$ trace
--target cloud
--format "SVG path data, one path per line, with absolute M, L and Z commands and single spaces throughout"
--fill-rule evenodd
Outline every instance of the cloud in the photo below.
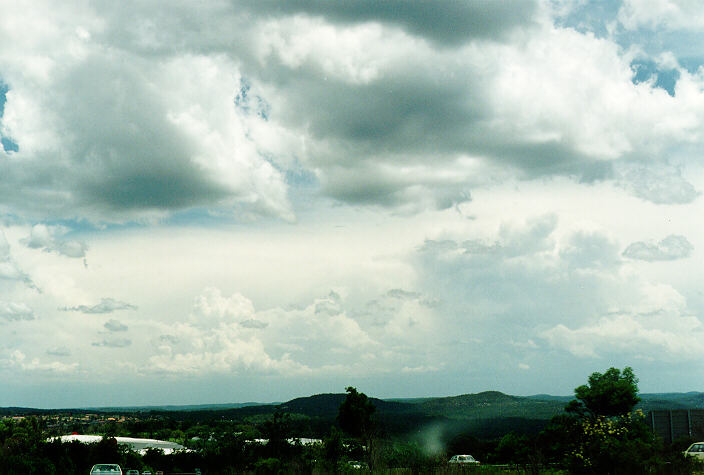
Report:
M 102 298 L 100 303 L 92 306 L 82 305 L 71 307 L 63 307 L 58 309 L 62 311 L 74 311 L 89 314 L 103 314 L 110 313 L 121 310 L 138 310 L 136 306 L 128 303 L 110 298 Z
M 429 241 L 419 249 L 415 266 L 421 279 L 418 285 L 440 301 L 436 311 L 443 316 L 439 333 L 446 335 L 447 361 L 452 361 L 448 348 L 462 348 L 463 361 L 481 359 L 483 354 L 502 354 L 501 358 L 486 364 L 483 368 L 517 368 L 521 363 L 534 368 L 548 363 L 550 356 L 546 349 L 565 351 L 578 358 L 620 358 L 628 361 L 634 358 L 657 357 L 665 349 L 669 360 L 698 357 L 704 346 L 694 342 L 704 330 L 700 321 L 688 307 L 686 298 L 671 286 L 655 282 L 643 275 L 635 274 L 630 264 L 619 255 L 619 243 L 604 230 L 582 228 L 574 223 L 559 223 L 543 217 L 520 224 L 510 223 L 499 226 L 494 239 L 458 239 L 439 242 Z M 681 254 L 688 246 L 676 238 L 648 248 L 648 258 Z M 506 335 L 522 335 L 521 341 L 508 340 Z
M 284 354 L 279 358 L 271 358 L 262 341 L 250 332 L 267 327 L 267 323 L 256 318 L 253 305 L 248 299 L 240 294 L 234 294 L 229 297 L 223 296 L 219 289 L 211 287 L 205 289 L 196 298 L 187 322 L 173 325 L 168 335 L 162 335 L 159 339 L 158 353 L 150 357 L 145 369 L 150 372 L 177 374 L 197 374 L 242 371 L 287 374 L 298 374 L 308 372 L 308 368 L 292 360 L 288 354 Z
M 39 288 L 34 283 L 30 277 L 19 268 L 12 258 L 9 243 L 3 231 L 0 229 L 0 280 L 17 281 L 23 282 L 28 287 L 41 292 Z
M 523 0 L 512 2 L 510 6 L 502 3 L 486 2 L 461 3 L 450 1 L 435 2 L 431 5 L 422 3 L 410 3 L 399 0 L 392 0 L 380 3 L 370 0 L 351 2 L 330 3 L 323 0 L 308 0 L 294 3 L 276 0 L 245 2 L 257 10 L 268 14 L 321 16 L 332 22 L 346 24 L 356 24 L 380 22 L 401 27 L 410 34 L 420 36 L 442 45 L 456 46 L 474 39 L 498 39 L 515 28 L 531 25 L 539 3 L 532 0 Z
M 662 261 L 682 259 L 688 257 L 694 248 L 685 236 L 677 235 L 669 235 L 657 243 L 640 241 L 632 243 L 623 251 L 623 256 L 633 259 L 648 261 Z
M 701 342 L 704 332 L 704 327 L 697 317 L 676 314 L 674 315 L 659 311 L 654 313 L 642 315 L 636 314 L 620 314 L 603 317 L 594 322 L 572 330 L 562 323 L 541 334 L 551 346 L 565 350 L 578 357 L 585 358 L 601 357 L 616 353 L 627 353 L 636 357 L 644 355 L 657 355 L 660 361 L 698 360 L 704 353 L 704 346 Z
M 32 7 L 49 14 L 53 28 L 46 28 L 39 15 L 8 11 L 0 29 L 1 49 L 6 90 L 1 132 L 19 145 L 11 160 L 0 160 L 0 208 L 35 220 L 73 218 L 100 222 L 149 221 L 194 208 L 245 218 L 267 216 L 295 220 L 296 173 L 311 177 L 313 191 L 348 204 L 386 207 L 406 213 L 448 208 L 469 201 L 474 190 L 508 176 L 524 178 L 559 175 L 590 181 L 613 177 L 612 162 L 626 159 L 644 163 L 681 143 L 700 146 L 702 77 L 683 71 L 671 96 L 648 80 L 634 85 L 632 63 L 637 53 L 611 40 L 551 24 L 550 2 L 442 2 L 429 5 L 401 1 L 332 3 L 316 0 L 296 2 L 246 1 L 213 4 L 194 11 L 187 2 L 173 2 L 170 15 L 163 15 L 157 2 L 143 2 L 128 12 L 102 1 L 80 9 L 70 3 L 49 9 L 40 3 Z M 689 199 L 692 190 L 658 198 L 670 203 Z M 70 255 L 81 254 L 81 246 L 74 245 L 53 250 Z M 26 27 L 21 35 L 11 27 L 19 23 Z
M 72 355 L 71 350 L 66 347 L 61 346 L 63 347 L 54 347 L 47 349 L 46 354 L 50 356 L 67 357 Z
M 35 318 L 34 311 L 30 307 L 23 303 L 7 302 L 0 301 L 0 319 L 3 319 L 7 321 L 32 320 Z
M 114 319 L 109 319 L 104 325 L 104 326 L 108 331 L 113 332 L 123 332 L 128 330 L 128 326 Z
M 686 180 L 678 169 L 671 167 L 656 164 L 648 166 L 629 164 L 624 164 L 618 167 L 618 184 L 635 196 L 657 204 L 687 204 L 695 200 L 700 194 L 691 183 Z
M 97 342 L 93 342 L 92 346 L 98 347 L 119 348 L 125 348 L 132 345 L 132 340 L 125 338 L 119 338 L 109 337 Z
M 67 228 L 59 226 L 49 226 L 42 224 L 37 224 L 32 227 L 30 235 L 28 238 L 22 241 L 27 247 L 35 249 L 43 249 L 48 252 L 55 252 L 64 256 L 74 258 L 82 258 L 86 256 L 87 245 L 83 242 L 75 240 L 63 240 L 59 237 L 68 232 Z
M 111 43 L 119 40 L 105 35 L 122 20 L 118 12 L 98 6 L 77 13 L 70 4 L 51 11 L 53 29 L 43 29 L 35 22 L 26 22 L 27 29 L 42 37 L 42 47 L 61 42 L 61 47 L 37 51 L 38 44 L 25 43 L 8 32 L 8 25 L 21 20 L 9 17 L 0 30 L 1 37 L 15 37 L 17 53 L 2 49 L 3 77 L 9 85 L 1 125 L 19 146 L 15 160 L 1 160 L 0 205 L 37 218 L 83 218 L 112 222 L 166 215 L 174 211 L 202 206 L 229 209 L 238 206 L 251 213 L 290 217 L 283 176 L 265 155 L 266 146 L 259 148 L 248 138 L 249 122 L 263 119 L 242 117 L 233 104 L 240 76 L 237 66 L 223 55 L 199 55 L 184 51 L 156 59 L 133 45 Z M 53 61 L 27 66 L 27 58 L 47 54 Z M 82 21 L 81 34 L 76 34 L 76 23 Z
M 259 329 L 266 328 L 268 325 L 268 323 L 264 322 L 254 319 L 250 319 L 240 322 L 241 326 L 246 328 Z
M 276 307 L 257 311 L 249 299 L 238 293 L 225 297 L 217 288 L 207 288 L 195 299 L 192 311 L 186 322 L 175 324 L 156 342 L 157 354 L 150 357 L 144 371 L 177 374 L 236 372 L 252 374 L 313 375 L 337 374 L 343 367 L 348 374 L 365 374 L 373 364 L 375 373 L 398 371 L 405 367 L 431 371 L 437 364 L 424 354 L 411 351 L 409 344 L 426 340 L 433 332 L 434 311 L 425 302 L 427 296 L 397 288 L 384 293 L 372 301 L 362 303 L 348 299 L 334 290 L 299 307 Z
M 64 374 L 75 373 L 78 368 L 78 363 L 64 363 L 56 361 L 50 362 L 43 362 L 38 358 L 29 359 L 26 354 L 19 350 L 14 350 L 4 362 L 11 366 L 27 372 L 40 372 L 52 374 Z
M 685 0 L 625 0 L 618 13 L 618 19 L 623 26 L 628 29 L 644 28 L 654 30 L 663 27 L 668 30 L 687 29 L 700 29 L 704 24 L 704 8 L 697 2 Z

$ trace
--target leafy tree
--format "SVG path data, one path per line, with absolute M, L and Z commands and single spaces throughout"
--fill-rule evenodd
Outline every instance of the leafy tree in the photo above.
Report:
M 367 438 L 371 436 L 373 425 L 372 415 L 374 414 L 376 408 L 364 393 L 358 392 L 356 388 L 350 386 L 346 388 L 347 396 L 339 408 L 337 420 L 342 430 L 346 433 L 354 437 L 358 437 Z
M 583 415 L 613 417 L 630 413 L 640 400 L 638 396 L 638 381 L 631 367 L 626 367 L 622 372 L 618 369 L 612 367 L 603 373 L 595 372 L 590 375 L 587 384 L 575 388 L 576 400 L 571 401 L 566 410 L 574 414 Z

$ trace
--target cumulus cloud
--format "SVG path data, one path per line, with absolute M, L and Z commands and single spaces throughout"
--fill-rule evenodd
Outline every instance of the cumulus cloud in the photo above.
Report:
M 320 16 L 337 23 L 359 23 L 382 22 L 400 27 L 412 34 L 427 38 L 442 45 L 454 46 L 475 39 L 499 39 L 514 28 L 531 24 L 538 9 L 538 2 L 531 0 L 522 0 L 514 2 L 509 5 L 493 2 L 459 3 L 451 1 L 442 1 L 431 4 L 405 2 L 401 0 L 393 0 L 381 3 L 370 0 L 355 2 L 331 3 L 319 0 L 308 0 L 294 3 L 276 0 L 254 1 L 243 2 L 269 14 L 302 14 L 310 16 Z
M 399 371 L 406 367 L 429 373 L 438 363 L 428 360 L 426 354 L 410 351 L 409 345 L 427 338 L 433 332 L 435 313 L 424 301 L 428 298 L 418 293 L 395 288 L 366 303 L 350 301 L 335 291 L 297 307 L 256 310 L 250 300 L 238 293 L 224 297 L 219 289 L 207 288 L 197 297 L 187 322 L 175 324 L 156 341 L 157 353 L 149 358 L 145 370 L 170 373 L 234 372 L 319 375 L 334 374 L 344 368 L 347 373 L 364 374 L 373 360 L 374 372 Z
M 687 0 L 625 0 L 618 13 L 618 18 L 622 25 L 628 29 L 647 28 L 651 30 L 661 26 L 671 30 L 680 29 L 700 29 L 704 24 L 704 8 L 701 4 Z
M 638 197 L 657 204 L 685 204 L 694 201 L 700 194 L 691 183 L 683 177 L 680 170 L 675 168 L 656 164 L 647 166 L 630 164 L 623 164 L 617 168 L 617 183 L 632 194 Z
M 701 342 L 704 332 L 704 327 L 698 318 L 691 316 L 657 311 L 650 314 L 620 314 L 601 317 L 596 321 L 571 330 L 566 325 L 560 324 L 542 333 L 542 337 L 553 347 L 563 349 L 579 357 L 601 357 L 619 353 L 627 353 L 637 358 L 646 355 L 657 356 L 659 360 L 679 361 L 700 359 L 704 352 L 704 346 Z
M 46 354 L 51 356 L 66 357 L 71 356 L 72 353 L 71 353 L 70 349 L 64 346 L 56 346 L 58 347 L 54 347 L 47 349 Z
M 124 338 L 109 337 L 102 340 L 92 343 L 92 346 L 98 347 L 119 348 L 125 348 L 132 345 L 132 341 L 130 339 Z
M 38 358 L 28 358 L 26 354 L 19 350 L 14 350 L 4 362 L 7 365 L 29 372 L 36 372 L 65 374 L 74 373 L 78 368 L 78 363 L 64 363 L 56 361 L 50 362 L 43 362 Z
M 271 357 L 261 340 L 249 332 L 266 327 L 266 323 L 256 318 L 253 303 L 239 293 L 224 297 L 218 288 L 207 288 L 196 298 L 187 323 L 181 323 L 174 326 L 169 335 L 162 335 L 159 340 L 158 354 L 150 357 L 146 369 L 150 371 L 177 374 L 243 371 L 285 373 L 296 373 L 307 372 L 308 368 L 292 360 L 287 353 L 278 358 Z
M 123 332 L 128 330 L 128 326 L 114 319 L 109 319 L 104 325 L 104 326 L 108 331 L 113 332 Z
M 423 277 L 421 286 L 441 301 L 437 311 L 443 315 L 442 324 L 446 335 L 463 335 L 465 338 L 447 339 L 447 345 L 462 345 L 467 358 L 480 358 L 483 353 L 502 354 L 502 360 L 486 364 L 504 368 L 545 364 L 545 347 L 562 350 L 580 358 L 612 357 L 627 358 L 656 357 L 664 349 L 673 360 L 679 357 L 695 358 L 704 348 L 695 342 L 704 330 L 699 319 L 688 309 L 686 298 L 669 285 L 653 282 L 642 276 L 634 276 L 620 255 L 618 242 L 603 231 L 569 226 L 561 229 L 557 222 L 542 218 L 522 225 L 503 225 L 497 232 L 497 239 L 478 245 L 476 239 L 435 242 L 430 241 L 418 250 L 417 269 Z M 650 258 L 676 255 L 689 248 L 676 237 L 643 249 L 641 256 Z M 506 245 L 525 241 L 538 246 Z M 523 335 L 523 340 L 514 342 L 510 335 Z M 498 239 L 502 229 L 512 229 L 511 234 L 503 230 L 504 238 Z M 466 336 L 471 336 L 477 340 L 472 344 Z
M 122 310 L 136 310 L 138 307 L 129 303 L 110 298 L 102 298 L 100 303 L 91 306 L 85 305 L 81 305 L 70 307 L 63 307 L 58 310 L 65 311 L 73 311 L 88 314 L 104 314 Z
M 656 154 L 681 141 L 700 144 L 702 79 L 694 74 L 681 74 L 674 97 L 649 82 L 633 83 L 633 52 L 607 39 L 552 25 L 547 3 L 534 1 L 420 4 L 399 1 L 355 3 L 254 1 L 244 0 L 194 9 L 186 2 L 173 2 L 169 15 L 163 15 L 157 2 L 143 2 L 128 12 L 102 1 L 80 9 L 71 4 L 41 9 L 54 27 L 10 8 L 0 29 L 6 47 L 0 50 L 6 94 L 1 131 L 20 145 L 12 160 L 1 160 L 0 206 L 32 217 L 78 217 L 103 222 L 160 217 L 183 209 L 204 208 L 247 216 L 271 215 L 291 220 L 296 216 L 288 193 L 298 185 L 290 174 L 299 170 L 312 177 L 324 194 L 347 203 L 389 207 L 412 213 L 428 209 L 445 209 L 469 200 L 473 189 L 506 175 L 525 176 L 566 175 L 589 181 L 612 176 L 608 161 Z M 12 26 L 19 24 L 34 41 L 19 38 Z M 72 255 L 83 251 L 75 246 L 54 251 Z
M 250 319 L 240 322 L 240 325 L 246 328 L 250 328 L 259 329 L 266 328 L 268 325 L 268 323 L 260 321 L 260 320 L 253 319 Z
M 0 280 L 17 281 L 23 282 L 28 287 L 40 291 L 29 276 L 21 270 L 12 258 L 9 243 L 3 231 L 0 229 Z
M 84 242 L 75 240 L 63 240 L 59 237 L 69 231 L 67 228 L 60 226 L 49 226 L 42 224 L 37 224 L 32 227 L 29 237 L 22 242 L 27 246 L 34 249 L 42 249 L 48 252 L 55 252 L 62 255 L 73 258 L 81 258 L 85 257 L 87 246 Z
M 23 303 L 7 302 L 0 301 L 0 319 L 3 319 L 7 321 L 28 320 L 32 320 L 35 318 L 34 311 L 30 307 Z
M 691 254 L 693 247 L 686 237 L 679 235 L 669 235 L 657 243 L 653 242 L 645 242 L 641 241 L 632 243 L 623 251 L 623 256 L 634 259 L 649 261 L 658 261 L 682 259 L 687 257 Z

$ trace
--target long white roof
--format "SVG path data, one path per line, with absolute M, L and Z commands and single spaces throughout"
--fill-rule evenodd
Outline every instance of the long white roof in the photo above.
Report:
M 163 450 L 165 454 L 170 454 L 177 450 L 182 450 L 186 448 L 178 443 L 154 439 L 123 437 L 115 437 L 118 444 L 128 445 L 134 450 L 143 454 L 150 448 L 154 448 Z M 63 442 L 77 441 L 83 443 L 95 443 L 100 441 L 104 437 L 100 435 L 73 434 L 50 438 L 49 440 L 60 440 Z

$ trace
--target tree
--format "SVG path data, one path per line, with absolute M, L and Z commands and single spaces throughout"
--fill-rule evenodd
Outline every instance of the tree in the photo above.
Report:
M 619 369 L 611 367 L 605 373 L 593 372 L 588 379 L 588 384 L 575 388 L 575 394 L 576 400 L 571 401 L 567 408 L 567 412 L 589 415 L 593 417 L 597 416 L 614 417 L 631 412 L 640 399 L 637 395 L 638 391 L 638 381 L 631 367 L 626 367 L 622 373 Z
M 370 437 L 373 425 L 372 416 L 376 408 L 364 393 L 359 393 L 356 388 L 350 386 L 346 388 L 347 395 L 340 407 L 338 413 L 337 420 L 342 430 L 353 437 L 361 437 L 366 439 Z
M 638 401 L 638 380 L 629 366 L 622 371 L 612 367 L 602 374 L 597 372 L 590 375 L 587 384 L 575 388 L 575 398 L 566 409 L 568 415 L 555 417 L 540 437 L 546 456 L 559 458 L 570 473 L 583 474 L 601 473 L 605 474 L 646 473 L 651 469 L 660 467 L 661 461 L 658 457 L 659 448 L 657 439 L 644 421 L 645 417 L 640 410 L 632 412 Z

